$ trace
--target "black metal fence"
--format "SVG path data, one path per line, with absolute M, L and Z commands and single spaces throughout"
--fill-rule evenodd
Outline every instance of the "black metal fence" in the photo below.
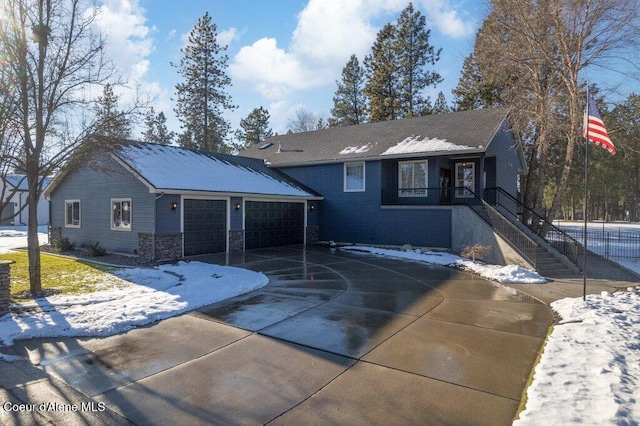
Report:
M 640 227 L 636 230 L 632 230 L 620 228 L 616 230 L 614 229 L 600 229 L 588 228 L 587 245 L 589 250 L 602 256 L 608 259 L 615 258 L 631 260 L 640 260 Z M 584 228 L 580 229 L 572 227 L 566 227 L 560 226 L 561 229 L 579 242 L 584 242 Z

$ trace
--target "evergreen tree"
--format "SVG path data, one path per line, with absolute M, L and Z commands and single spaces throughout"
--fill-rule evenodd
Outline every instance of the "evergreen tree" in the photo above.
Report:
M 447 103 L 446 99 L 442 91 L 440 91 L 431 111 L 432 114 L 441 114 L 450 112 L 451 110 Z
M 427 65 L 434 65 L 439 59 L 441 49 L 436 50 L 429 42 L 430 30 L 426 29 L 426 20 L 420 11 L 415 11 L 411 2 L 402 12 L 397 23 L 396 39 L 395 44 L 400 82 L 399 88 L 400 104 L 400 109 L 399 113 L 402 118 L 423 115 L 429 113 L 431 109 L 428 100 L 423 97 L 424 90 L 430 86 L 434 87 L 443 80 L 439 73 L 427 69 Z
M 451 91 L 454 96 L 454 109 L 457 111 L 477 109 L 483 108 L 489 106 L 498 106 L 502 104 L 500 97 L 500 90 L 497 86 L 489 77 L 485 77 L 480 70 L 474 54 L 472 53 L 465 59 L 460 79 L 456 88 Z
M 269 126 L 270 114 L 263 106 L 254 109 L 245 119 L 241 119 L 240 124 L 241 130 L 236 131 L 236 137 L 239 142 L 237 149 L 242 149 L 258 143 L 274 135 L 273 132 Z
M 95 108 L 96 118 L 97 116 L 95 134 L 106 137 L 110 139 L 127 139 L 131 137 L 132 126 L 129 116 L 119 109 L 118 103 L 119 97 L 113 91 L 111 84 L 107 83 L 103 88 L 103 95 L 99 97 Z
M 338 88 L 333 98 L 334 106 L 331 111 L 332 116 L 329 120 L 330 127 L 336 127 L 360 124 L 367 121 L 367 113 L 366 98 L 363 91 L 365 80 L 365 71 L 360 65 L 356 55 L 352 55 L 350 59 L 343 69 L 341 81 L 336 81 Z
M 415 11 L 411 2 L 403 11 L 396 24 L 387 24 L 380 31 L 372 48 L 372 53 L 366 57 L 364 62 L 368 81 L 364 90 L 370 104 L 370 121 L 391 120 L 428 114 L 432 111 L 429 102 L 423 95 L 426 87 L 435 86 L 443 80 L 437 72 L 426 69 L 430 65 L 434 65 L 439 59 L 441 49 L 436 50 L 429 42 L 430 30 L 426 30 L 426 19 L 419 11 Z
M 151 107 L 145 117 L 145 126 L 146 128 L 142 135 L 145 141 L 164 145 L 168 145 L 172 143 L 175 137 L 175 132 L 167 130 L 166 121 L 166 117 L 162 111 L 156 115 L 153 107 Z
M 375 122 L 379 121 L 394 120 L 400 117 L 400 100 L 398 84 L 399 76 L 395 46 L 396 34 L 396 28 L 391 24 L 386 24 L 378 33 L 372 49 L 372 53 L 366 56 L 364 62 L 368 80 L 364 92 L 369 99 L 370 111 L 370 121 Z
M 226 92 L 226 88 L 231 85 L 231 81 L 226 72 L 228 65 L 228 56 L 224 53 L 228 46 L 220 46 L 217 41 L 217 27 L 207 12 L 204 16 L 200 18 L 189 34 L 188 45 L 181 50 L 184 55 L 179 65 L 173 64 L 185 81 L 176 85 L 177 98 L 175 111 L 182 124 L 184 133 L 178 140 L 181 146 L 196 148 L 207 151 L 228 151 L 229 147 L 224 143 L 230 130 L 230 125 L 223 117 L 223 110 L 231 110 L 237 108 L 232 103 L 230 95 Z

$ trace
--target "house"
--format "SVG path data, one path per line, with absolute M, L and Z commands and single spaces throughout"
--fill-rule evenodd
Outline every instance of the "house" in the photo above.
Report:
M 482 219 L 466 206 L 482 204 L 482 200 L 495 196 L 495 187 L 517 198 L 519 178 L 526 168 L 521 148 L 515 144 L 508 123 L 509 110 L 504 108 L 467 111 L 327 129 L 303 133 L 274 136 L 244 151 L 240 155 L 263 160 L 324 197 L 318 212 L 319 240 L 384 245 L 411 245 L 458 250 L 464 245 L 495 240 L 482 234 L 492 231 L 482 227 Z
M 317 204 L 323 197 L 275 169 L 267 167 L 263 160 L 189 150 L 177 147 L 127 141 L 114 153 L 93 164 L 64 172 L 57 176 L 45 192 L 51 199 L 50 239 L 65 237 L 79 245 L 98 243 L 110 252 L 134 254 L 146 259 L 178 258 L 185 256 L 311 242 L 317 239 Z
M 201 152 L 175 147 L 128 141 L 114 154 L 102 159 L 99 167 L 89 165 L 61 173 L 45 191 L 51 200 L 51 238 L 66 237 L 78 244 L 99 242 L 107 251 L 135 254 L 146 259 L 175 258 L 198 254 L 232 251 L 281 245 L 329 241 L 383 245 L 410 245 L 459 251 L 465 244 L 484 243 L 497 247 L 489 261 L 501 263 L 535 264 L 535 259 L 522 261 L 519 253 L 527 252 L 503 238 L 506 232 L 497 232 L 480 210 L 499 192 L 517 200 L 519 179 L 526 168 L 521 148 L 514 142 L 508 122 L 509 109 L 497 108 L 468 111 L 275 136 L 234 156 Z
M 28 184 L 26 174 L 8 174 L 0 183 L 0 195 L 2 198 L 2 204 L 7 203 L 5 207 L 0 213 L 0 226 L 16 225 L 17 226 L 26 226 L 28 222 L 29 207 L 27 202 L 28 196 Z M 49 202 L 43 194 L 40 198 L 38 204 L 38 225 L 49 225 Z M 44 189 L 51 182 L 51 178 L 45 177 L 42 183 Z

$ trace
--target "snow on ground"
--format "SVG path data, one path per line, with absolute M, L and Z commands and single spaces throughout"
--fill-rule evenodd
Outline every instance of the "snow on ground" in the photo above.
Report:
M 485 278 L 504 283 L 544 283 L 547 281 L 536 272 L 514 265 L 503 266 L 486 264 L 479 262 L 475 263 L 471 261 L 452 254 L 440 252 L 423 252 L 419 249 L 403 250 L 389 249 L 361 246 L 346 246 L 340 248 L 344 250 L 361 251 L 383 256 L 387 256 L 407 259 L 439 265 L 455 267 L 471 271 Z
M 117 334 L 209 304 L 260 288 L 268 283 L 268 279 L 264 274 L 239 268 L 194 262 L 180 262 L 175 265 L 166 264 L 152 268 L 123 269 L 115 272 L 119 282 L 111 284 L 111 288 L 91 293 L 65 296 L 56 295 L 38 299 L 31 303 L 21 304 L 22 312 L 8 314 L 0 317 L 0 342 L 10 346 L 14 339 L 25 339 L 39 337 L 78 336 L 105 336 Z
M 0 254 L 9 252 L 14 248 L 27 247 L 27 226 L 8 226 L 6 227 L 0 227 Z M 38 227 L 38 238 L 40 244 L 47 244 L 48 242 L 47 225 Z
M 152 268 L 121 269 L 112 275 L 105 275 L 102 282 L 95 286 L 101 290 L 91 293 L 64 296 L 55 295 L 18 305 L 22 308 L 20 313 L 11 313 L 0 317 L 0 346 L 12 344 L 13 340 L 38 337 L 81 336 L 104 336 L 117 334 L 209 304 L 257 289 L 267 284 L 269 279 L 263 274 L 239 268 L 194 262 L 181 262 L 175 265 L 163 265 Z M 6 253 L 17 247 L 27 247 L 26 227 L 1 227 L 0 232 L 0 253 Z M 39 240 L 41 244 L 47 242 L 46 226 L 39 228 Z M 12 362 L 15 358 L 0 353 L 0 359 Z
M 640 286 L 613 294 L 605 292 L 599 295 L 588 295 L 586 302 L 579 298 L 567 298 L 555 302 L 551 305 L 563 318 L 562 324 L 556 325 L 549 338 L 540 361 L 535 370 L 534 380 L 527 393 L 528 397 L 526 408 L 515 425 L 559 425 L 570 424 L 617 425 L 622 424 L 629 425 L 640 424 Z

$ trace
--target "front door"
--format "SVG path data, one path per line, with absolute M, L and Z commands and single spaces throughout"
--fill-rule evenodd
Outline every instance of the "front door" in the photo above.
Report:
M 440 204 L 451 204 L 452 200 L 451 199 L 451 170 L 449 169 L 441 168 L 440 171 L 439 183 L 440 193 Z

